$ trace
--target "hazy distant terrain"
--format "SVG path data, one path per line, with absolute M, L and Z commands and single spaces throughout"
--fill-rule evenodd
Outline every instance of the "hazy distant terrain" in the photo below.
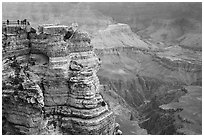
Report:
M 117 22 L 122 23 L 129 24 L 133 32 L 136 32 L 140 35 L 146 38 L 153 38 L 154 40 L 166 42 L 178 42 L 185 46 L 187 45 L 189 48 L 189 43 L 196 46 L 200 49 L 201 45 L 201 40 L 200 33 L 201 35 L 202 8 L 201 3 L 3 3 L 3 20 L 8 19 L 22 19 L 26 18 L 31 21 L 32 25 L 36 27 L 38 24 L 49 23 L 59 23 L 68 25 L 73 22 L 77 22 L 80 26 L 80 27 L 93 33 L 102 28 L 105 28 L 109 25 Z
M 201 3 L 4 3 L 2 8 L 3 12 L 3 20 L 8 18 L 12 19 L 19 18 L 27 18 L 33 22 L 44 22 L 51 21 L 63 23 L 68 23 L 74 21 L 78 21 L 83 19 L 84 25 L 91 21 L 89 19 L 97 19 L 95 21 L 99 22 L 99 19 L 113 20 L 117 22 L 126 23 L 130 25 L 134 29 L 138 30 L 145 27 L 149 26 L 151 24 L 152 20 L 161 19 L 187 18 L 193 18 L 201 22 L 202 18 L 202 7 Z
M 138 130 L 139 126 L 147 130 L 147 134 L 201 134 L 202 122 L 200 122 L 202 114 L 200 110 L 202 105 L 202 99 L 197 97 L 202 94 L 202 3 L 105 3 L 3 3 L 2 5 L 2 16 L 3 20 L 9 19 L 14 20 L 27 18 L 36 29 L 39 24 L 48 23 L 70 25 L 74 22 L 78 23 L 80 28 L 91 33 L 93 38 L 92 43 L 95 48 L 95 51 L 102 61 L 102 66 L 98 73 L 101 83 L 106 85 L 113 90 L 105 95 L 112 105 L 116 102 L 120 107 L 114 109 L 119 123 L 127 122 L 120 126 L 125 130 L 124 134 L 144 134 L 143 130 Z M 129 117 L 131 112 L 135 119 L 131 121 Z M 128 114 L 123 114 L 121 110 L 126 110 Z M 194 109 L 196 114 L 199 118 L 194 116 Z M 171 109 L 165 109 L 161 107 L 168 107 Z

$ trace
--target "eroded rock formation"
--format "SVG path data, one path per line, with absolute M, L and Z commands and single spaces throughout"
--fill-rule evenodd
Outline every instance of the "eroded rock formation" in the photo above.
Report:
M 64 38 L 68 26 L 54 25 L 40 27 L 42 28 L 40 35 L 28 30 L 28 25 L 3 24 L 3 92 L 3 134 L 121 134 L 118 124 L 115 124 L 115 117 L 108 105 L 103 99 L 100 93 L 105 88 L 101 88 L 99 80 L 96 74 L 100 66 L 100 61 L 93 51 L 93 47 L 90 43 L 90 37 L 86 32 L 74 31 L 69 39 Z

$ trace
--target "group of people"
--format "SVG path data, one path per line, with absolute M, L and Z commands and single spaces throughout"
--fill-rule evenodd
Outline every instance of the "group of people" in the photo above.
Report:
M 20 25 L 30 25 L 30 23 L 26 21 L 28 20 L 26 19 L 23 20 L 19 21 L 21 20 L 17 20 L 17 24 Z M 10 23 L 10 21 L 8 20 L 6 22 L 8 26 Z

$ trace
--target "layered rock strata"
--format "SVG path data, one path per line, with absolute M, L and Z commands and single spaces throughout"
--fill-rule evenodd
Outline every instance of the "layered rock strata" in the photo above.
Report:
M 89 133 L 90 134 L 113 134 L 114 128 L 114 123 L 115 119 L 112 112 L 110 111 L 106 102 L 105 102 L 100 94 L 100 85 L 99 80 L 96 74 L 99 67 L 99 60 L 96 56 L 93 51 L 93 46 L 89 45 L 90 40 L 87 34 L 80 32 L 76 32 L 70 41 L 69 49 L 70 53 L 69 58 L 70 56 L 69 73 L 69 96 L 67 101 L 67 105 L 69 105 L 72 112 L 72 116 L 66 120 L 70 121 L 63 124 L 66 128 L 71 130 L 75 134 L 80 134 L 80 132 L 83 134 Z
M 3 58 L 4 58 L 15 55 L 17 56 L 24 55 L 29 52 L 29 40 L 27 38 L 27 34 L 25 28 L 24 28 L 20 26 L 8 26 L 10 27 L 3 26 L 2 37 L 3 54 Z M 6 30 L 4 29 L 5 27 L 6 29 Z
M 93 51 L 93 47 L 90 43 L 90 38 L 86 32 L 75 31 L 70 38 L 65 41 L 64 37 L 63 37 L 68 27 L 66 26 L 46 26 L 40 34 L 26 32 L 26 29 L 19 25 L 14 26 L 7 25 L 3 35 L 3 42 L 4 46 L 3 55 L 3 120 L 3 134 L 117 134 L 115 128 L 115 118 L 113 112 L 109 109 L 108 105 L 103 99 L 100 93 L 101 90 L 99 80 L 96 74 L 100 66 L 100 62 Z M 41 53 L 46 59 L 42 59 Z M 21 30 L 16 33 L 16 29 Z M 10 29 L 11 34 L 7 33 Z
M 27 63 L 25 63 L 27 57 L 25 57 L 29 54 L 30 48 L 29 49 L 30 42 L 27 38 L 28 34 L 27 34 L 25 26 L 15 25 L 9 25 L 7 26 L 3 26 L 3 38 L 4 36 L 3 43 L 3 68 L 2 73 L 3 71 L 2 80 L 3 87 L 2 94 L 2 102 L 3 126 L 3 134 L 36 134 L 40 132 L 45 128 L 46 122 L 43 117 L 44 97 L 41 89 L 37 83 L 37 79 L 33 80 L 31 75 L 29 78 L 30 71 L 25 67 Z

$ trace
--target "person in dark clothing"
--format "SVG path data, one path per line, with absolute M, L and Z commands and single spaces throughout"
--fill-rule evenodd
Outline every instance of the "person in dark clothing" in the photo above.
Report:
M 9 25 L 9 20 L 7 20 L 7 25 Z
M 19 20 L 17 20 L 17 24 L 19 25 Z

